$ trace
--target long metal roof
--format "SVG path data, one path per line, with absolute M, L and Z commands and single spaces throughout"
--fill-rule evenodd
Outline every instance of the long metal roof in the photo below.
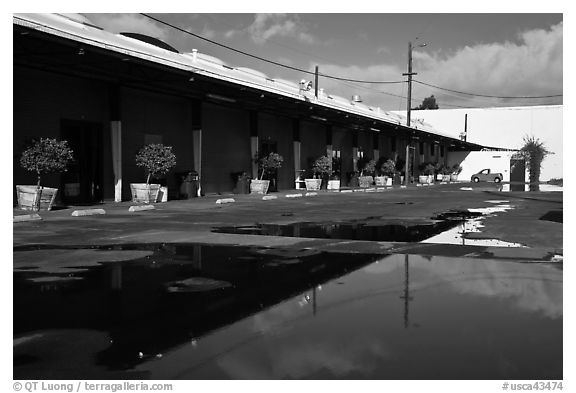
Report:
M 268 92 L 324 107 L 384 122 L 388 124 L 406 127 L 406 117 L 400 114 L 387 111 L 342 97 L 331 94 L 321 89 L 317 97 L 312 89 L 306 90 L 298 83 L 280 79 L 273 79 L 259 71 L 243 67 L 234 67 L 217 58 L 194 50 L 190 53 L 177 53 L 131 37 L 106 31 L 94 25 L 84 16 L 77 14 L 13 14 L 14 24 L 84 44 L 97 47 L 120 54 L 133 57 L 207 77 Z M 433 128 L 430 124 L 414 118 L 409 129 L 421 131 L 453 140 L 460 141 L 451 135 Z

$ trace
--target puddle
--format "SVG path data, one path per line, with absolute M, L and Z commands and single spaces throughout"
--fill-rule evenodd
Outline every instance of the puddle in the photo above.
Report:
M 479 229 L 484 227 L 483 223 L 483 218 L 478 218 L 461 222 L 458 226 L 421 242 L 424 243 L 451 244 L 492 247 L 512 247 L 521 248 L 526 246 L 519 243 L 508 242 L 497 239 L 484 239 L 470 238 L 466 237 L 466 234 L 471 233 L 479 233 L 482 231 Z
M 529 184 L 503 184 L 499 189 L 500 192 L 508 192 L 512 191 L 519 192 L 530 192 Z M 540 184 L 537 191 L 544 192 L 563 192 L 563 186 L 556 185 L 550 184 Z
M 383 219 L 379 218 L 372 220 L 368 219 L 361 222 L 325 223 L 302 222 L 287 224 L 257 224 L 250 226 L 222 227 L 214 228 L 211 232 L 253 235 L 294 237 L 372 241 L 413 242 L 418 242 L 454 227 L 458 223 L 448 220 L 444 220 L 435 222 L 409 225 L 401 224 L 382 224 Z
M 14 271 L 14 376 L 19 379 L 74 378 L 114 379 L 117 372 L 129 370 L 148 359 L 157 359 L 164 351 L 265 309 L 283 300 L 373 262 L 378 257 L 361 254 L 334 254 L 310 250 L 291 250 L 192 244 L 149 244 L 145 245 L 114 246 L 115 252 L 132 251 L 136 248 L 146 249 L 145 255 L 134 254 L 131 260 L 104 253 L 109 247 L 71 247 L 55 250 L 47 246 L 14 248 L 15 259 L 33 256 L 34 248 L 38 254 L 60 251 L 53 261 L 70 269 L 84 264 L 77 260 L 83 250 L 91 255 L 102 250 L 102 259 L 97 261 L 93 256 L 85 266 L 73 273 L 45 271 L 41 258 L 37 264 L 32 257 L 27 270 Z M 67 340 L 72 334 L 89 341 L 85 345 Z M 99 344 L 93 348 L 90 344 L 93 336 Z M 117 258 L 114 263 L 106 262 L 107 257 Z M 135 375 L 132 379 L 147 378 Z
M 450 211 L 438 214 L 432 217 L 433 222 L 429 224 L 415 224 L 411 225 L 399 224 L 382 224 L 387 220 L 382 217 L 370 217 L 360 222 L 324 223 L 301 222 L 288 224 L 257 224 L 249 226 L 224 227 L 214 228 L 212 232 L 251 235 L 294 237 L 350 240 L 373 241 L 406 242 L 415 242 L 449 244 L 459 244 L 496 247 L 526 247 L 522 244 L 507 242 L 496 239 L 470 239 L 466 237 L 466 233 L 478 233 L 483 226 L 482 222 L 485 217 L 513 209 L 514 205 L 502 204 L 503 200 L 485 201 L 499 205 L 494 206 Z
M 302 251 L 304 263 L 270 267 L 267 262 L 296 258 L 288 252 L 268 253 L 266 249 L 193 245 L 176 245 L 170 258 L 155 252 L 156 267 L 146 258 L 90 267 L 82 281 L 63 283 L 53 291 L 42 292 L 41 285 L 26 280 L 31 271 L 14 274 L 14 379 L 28 379 L 326 379 L 562 379 L 562 270 L 557 265 L 516 263 L 477 259 L 396 255 L 377 258 L 365 255 L 308 254 Z M 172 292 L 167 288 L 175 286 L 209 289 Z

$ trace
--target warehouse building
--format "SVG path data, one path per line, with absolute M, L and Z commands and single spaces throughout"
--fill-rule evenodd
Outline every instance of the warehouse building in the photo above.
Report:
M 198 172 L 203 193 L 225 193 L 233 191 L 235 174 L 243 172 L 255 176 L 257 168 L 253 159 L 257 153 L 277 152 L 284 157 L 284 164 L 277 174 L 276 189 L 293 189 L 299 172 L 310 167 L 312 161 L 322 155 L 340 157 L 342 182 L 344 186 L 360 157 L 406 159 L 407 144 L 415 148 L 409 159 L 415 166 L 424 161 L 447 162 L 451 153 L 464 151 L 481 150 L 483 146 L 465 141 L 433 128 L 423 121 L 413 121 L 408 128 L 404 116 L 366 105 L 360 99 L 339 97 L 305 83 L 272 78 L 256 70 L 233 66 L 201 52 L 182 53 L 165 43 L 144 35 L 132 33 L 114 34 L 93 25 L 89 19 L 80 14 L 14 14 L 13 18 L 14 138 L 14 184 L 34 184 L 34 176 L 21 169 L 18 163 L 20 153 L 31 140 L 40 137 L 52 137 L 68 140 L 75 153 L 75 162 L 67 173 L 47 176 L 43 185 L 61 188 L 62 201 L 72 203 L 94 203 L 106 200 L 122 201 L 130 198 L 129 183 L 145 181 L 145 173 L 135 165 L 135 153 L 148 142 L 171 145 L 177 157 L 177 168 L 164 179 L 171 197 L 177 197 L 179 174 L 192 170 Z

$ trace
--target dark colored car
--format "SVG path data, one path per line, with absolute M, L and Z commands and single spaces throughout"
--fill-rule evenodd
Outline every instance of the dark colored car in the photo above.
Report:
M 479 172 L 472 175 L 471 177 L 471 181 L 473 182 L 488 181 L 492 181 L 496 183 L 498 183 L 502 181 L 503 177 L 502 173 L 492 173 L 490 169 L 484 169 Z

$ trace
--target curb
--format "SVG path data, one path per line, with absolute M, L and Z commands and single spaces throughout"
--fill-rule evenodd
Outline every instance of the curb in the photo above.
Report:
M 33 214 L 23 215 L 13 216 L 13 221 L 14 223 L 21 222 L 35 221 L 42 220 L 41 216 L 39 214 L 35 213 Z
M 133 206 L 129 206 L 131 207 L 127 210 L 130 212 L 141 211 L 151 210 L 155 210 L 155 206 L 151 205 L 144 205 L 140 206 L 135 205 Z
M 104 209 L 87 209 L 85 210 L 76 210 L 71 213 L 71 216 L 75 217 L 82 216 L 101 215 L 107 214 L 106 213 Z

